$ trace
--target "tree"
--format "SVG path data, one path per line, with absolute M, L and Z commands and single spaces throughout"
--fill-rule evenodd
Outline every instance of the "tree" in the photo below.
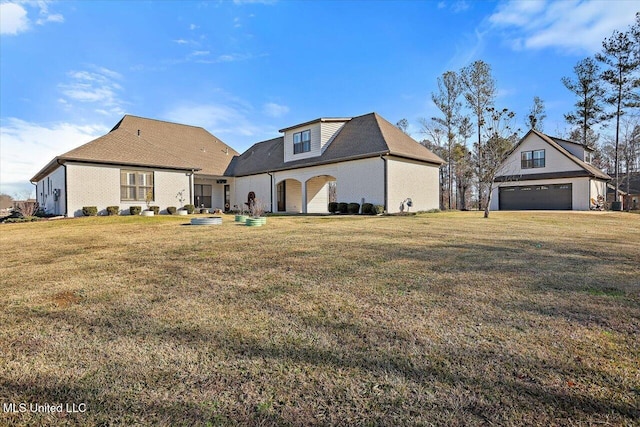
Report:
M 489 106 L 486 110 L 487 114 L 486 135 L 486 142 L 483 148 L 482 158 L 480 159 L 481 169 L 483 174 L 480 178 L 482 185 L 481 191 L 486 195 L 486 202 L 484 210 L 484 219 L 489 217 L 489 210 L 494 182 L 497 175 L 507 154 L 513 147 L 517 140 L 517 134 L 519 130 L 514 130 L 512 124 L 515 118 L 515 114 L 506 108 L 500 110 Z
M 408 129 L 409 123 L 407 119 L 405 118 L 403 118 L 396 123 L 396 127 L 398 128 L 404 133 L 408 135 L 409 135 Z
M 461 82 L 464 89 L 464 96 L 467 104 L 476 118 L 477 138 L 476 148 L 478 183 L 478 197 L 479 209 L 482 209 L 481 185 L 480 178 L 483 174 L 482 167 L 483 148 L 481 139 L 482 131 L 486 109 L 493 105 L 496 93 L 495 82 L 492 76 L 490 65 L 481 60 L 477 60 L 468 66 L 464 67 L 460 73 Z
M 619 186 L 619 158 L 620 120 L 626 109 L 640 106 L 640 95 L 638 91 L 640 84 L 638 73 L 640 66 L 640 48 L 637 35 L 640 31 L 640 18 L 637 13 L 635 25 L 625 32 L 614 31 L 611 37 L 603 41 L 603 49 L 601 53 L 596 54 L 596 59 L 610 67 L 602 75 L 603 80 L 609 84 L 613 92 L 606 101 L 615 106 L 616 127 L 614 152 L 615 184 L 615 194 L 618 194 Z
M 473 154 L 467 148 L 467 140 L 473 135 L 473 124 L 468 116 L 462 116 L 458 123 L 458 133 L 461 142 L 457 142 L 454 146 L 451 154 L 453 158 L 455 166 L 455 172 L 457 192 L 456 201 L 460 200 L 459 209 L 463 210 L 467 210 L 466 198 L 467 192 L 471 187 L 474 174 Z
M 462 88 L 459 76 L 454 71 L 447 71 L 442 76 L 437 78 L 438 92 L 431 94 L 431 99 L 443 115 L 440 117 L 433 117 L 431 120 L 438 124 L 446 133 L 447 161 L 448 191 L 448 207 L 452 208 L 453 192 L 453 181 L 452 158 L 451 151 L 456 139 L 457 129 L 460 118 L 460 112 L 461 104 L 458 100 L 462 92 Z
M 530 129 L 534 129 L 539 131 L 543 131 L 543 122 L 546 117 L 544 102 L 540 97 L 534 96 L 533 100 L 533 104 L 529 112 L 527 119 L 527 124 Z
M 581 136 L 579 141 L 586 145 L 587 141 L 587 136 L 592 127 L 597 124 L 609 119 L 611 116 L 606 113 L 603 104 L 606 91 L 600 82 L 600 69 L 597 63 L 591 58 L 586 58 L 578 62 L 574 69 L 576 78 L 563 77 L 561 80 L 565 87 L 576 95 L 578 101 L 573 105 L 577 108 L 569 113 L 564 115 L 566 121 L 570 124 L 577 126 L 581 129 Z
M 0 194 L 0 210 L 5 210 L 9 209 L 13 207 L 13 200 L 14 200 L 12 196 L 5 194 Z
M 422 129 L 422 133 L 426 135 L 426 138 L 421 141 L 422 146 L 423 145 L 440 157 L 446 160 L 447 155 L 447 151 L 443 144 L 445 132 L 443 130 L 436 122 L 430 122 L 424 119 L 421 119 Z M 440 198 L 440 209 L 444 209 L 445 203 L 444 198 L 445 194 L 444 183 L 446 182 L 445 169 L 442 167 L 439 168 Z
M 638 171 L 638 165 L 640 158 L 640 121 L 637 116 L 626 120 L 623 119 L 621 125 L 621 135 L 622 133 L 621 147 L 622 159 L 625 166 L 625 177 L 622 181 L 623 185 L 626 183 L 627 200 L 626 205 L 627 210 L 630 210 L 631 201 L 629 197 L 631 181 L 631 174 Z

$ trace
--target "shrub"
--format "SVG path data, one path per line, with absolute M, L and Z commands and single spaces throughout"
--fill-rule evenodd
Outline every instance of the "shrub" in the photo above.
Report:
M 158 207 L 160 206 L 150 206 L 150 211 L 151 209 L 154 213 L 154 215 L 159 215 L 160 208 Z
M 192 204 L 188 204 L 184 206 L 184 209 L 186 209 L 188 213 L 189 214 L 193 214 L 195 210 L 195 206 Z
M 98 211 L 97 207 L 95 206 L 84 206 L 82 209 L 83 215 L 88 216 L 96 216 Z
M 109 206 L 105 209 L 107 210 L 107 214 L 110 216 L 118 215 L 119 213 L 119 206 Z
M 330 213 L 336 213 L 338 210 L 338 203 L 336 202 L 330 202 L 328 205 L 328 209 Z
M 338 212 L 341 213 L 348 213 L 348 204 L 343 202 L 339 202 L 341 203 L 338 203 Z
M 365 214 L 370 215 L 374 215 L 375 213 L 375 209 L 373 204 L 369 203 L 364 203 L 362 206 L 362 213 Z
M 131 206 L 129 209 L 131 215 L 139 215 L 142 209 L 141 206 Z
M 347 209 L 349 214 L 358 214 L 360 210 L 360 204 L 358 203 L 349 203 Z
M 384 213 L 384 206 L 382 205 L 376 205 L 374 206 L 375 212 L 375 214 L 380 214 Z
M 171 207 L 167 207 L 167 211 L 170 215 L 174 215 L 175 214 L 177 210 L 176 207 L 170 206 Z

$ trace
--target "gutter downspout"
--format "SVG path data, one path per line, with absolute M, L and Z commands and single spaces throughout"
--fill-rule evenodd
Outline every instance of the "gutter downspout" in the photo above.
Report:
M 56 159 L 56 161 L 59 165 L 63 167 L 64 171 L 64 178 L 65 192 L 64 197 L 65 201 L 64 212 L 63 216 L 67 218 L 68 208 L 68 201 L 67 192 L 68 188 L 67 171 L 66 165 L 64 163 L 60 163 L 60 159 Z
M 270 192 L 270 212 L 273 213 L 273 195 L 274 181 L 274 177 L 271 171 L 266 173 L 271 177 Z
M 384 155 L 380 155 L 380 158 L 383 160 L 384 166 L 384 209 L 385 213 L 389 213 L 387 205 L 388 205 L 387 201 L 388 195 L 388 168 L 387 159 Z
M 194 206 L 194 178 L 195 170 L 192 169 L 190 173 L 188 173 L 189 179 L 189 187 L 190 191 L 189 196 L 189 203 Z

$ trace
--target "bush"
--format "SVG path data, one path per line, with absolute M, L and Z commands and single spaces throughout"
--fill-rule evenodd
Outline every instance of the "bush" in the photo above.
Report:
M 370 203 L 364 203 L 362 206 L 362 214 L 370 215 L 374 215 L 376 213 L 375 210 L 374 205 Z
M 96 216 L 98 211 L 97 207 L 95 206 L 84 206 L 82 209 L 83 215 L 88 216 Z
M 328 209 L 330 213 L 336 213 L 338 210 L 338 203 L 336 202 L 330 202 L 328 205 Z
M 343 202 L 339 202 L 341 203 L 338 203 L 338 212 L 340 213 L 344 213 L 344 214 L 348 213 L 348 204 Z
M 382 205 L 376 205 L 374 206 L 375 212 L 375 214 L 380 214 L 384 213 L 384 206 Z
M 139 215 L 142 209 L 141 206 L 131 206 L 129 209 L 131 215 Z
M 347 209 L 349 214 L 358 214 L 360 210 L 360 204 L 358 203 L 349 203 Z
M 188 213 L 189 214 L 193 214 L 195 210 L 195 206 L 192 204 L 188 204 L 184 206 L 184 209 L 186 209 Z
M 175 214 L 177 210 L 176 207 L 170 206 L 171 207 L 167 207 L 167 211 L 170 215 L 174 215 Z
M 107 210 L 107 214 L 110 216 L 118 215 L 119 213 L 119 206 L 109 206 L 105 209 Z
M 159 215 L 160 208 L 158 207 L 160 206 L 150 206 L 150 211 L 151 209 L 154 213 L 154 215 Z

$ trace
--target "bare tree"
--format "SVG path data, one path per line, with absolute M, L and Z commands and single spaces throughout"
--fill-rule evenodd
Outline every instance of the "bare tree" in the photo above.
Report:
M 396 127 L 398 128 L 404 133 L 408 135 L 410 135 L 408 131 L 409 122 L 408 121 L 406 118 L 403 118 L 396 123 Z
M 506 155 L 513 147 L 517 139 L 517 134 L 520 130 L 514 130 L 512 126 L 516 114 L 506 108 L 499 110 L 492 107 L 487 107 L 486 142 L 483 150 L 483 154 L 480 160 L 483 173 L 481 177 L 482 187 L 481 191 L 486 194 L 486 204 L 484 210 L 484 218 L 489 218 L 490 205 L 494 183 L 496 177 L 501 168 Z
M 638 164 L 640 157 L 640 121 L 637 116 L 635 117 L 624 118 L 621 122 L 621 140 L 620 149 L 625 167 L 625 177 L 622 181 L 622 187 L 626 183 L 627 200 L 626 205 L 627 210 L 630 210 L 630 194 L 631 174 L 638 171 Z
M 482 134 L 482 129 L 484 125 L 486 109 L 493 105 L 496 92 L 495 81 L 492 76 L 490 65 L 479 59 L 468 66 L 463 68 L 460 73 L 461 81 L 465 91 L 464 96 L 468 106 L 476 118 L 477 136 L 476 151 L 478 184 L 478 197 L 479 209 L 482 209 L 482 194 L 481 190 L 482 184 L 480 180 L 484 173 L 482 169 L 483 146 L 481 138 Z
M 437 155 L 446 160 L 447 151 L 444 145 L 445 136 L 446 132 L 442 128 L 437 122 L 429 121 L 425 119 L 420 120 L 422 127 L 421 132 L 427 137 L 421 141 L 421 144 L 428 148 Z M 443 210 L 446 204 L 444 199 L 445 195 L 444 186 L 446 181 L 445 168 L 441 167 L 439 168 L 440 198 L 440 208 Z
M 534 96 L 533 100 L 533 104 L 529 111 L 527 119 L 527 124 L 530 129 L 534 129 L 539 131 L 543 131 L 543 122 L 546 117 L 544 102 L 540 97 Z

